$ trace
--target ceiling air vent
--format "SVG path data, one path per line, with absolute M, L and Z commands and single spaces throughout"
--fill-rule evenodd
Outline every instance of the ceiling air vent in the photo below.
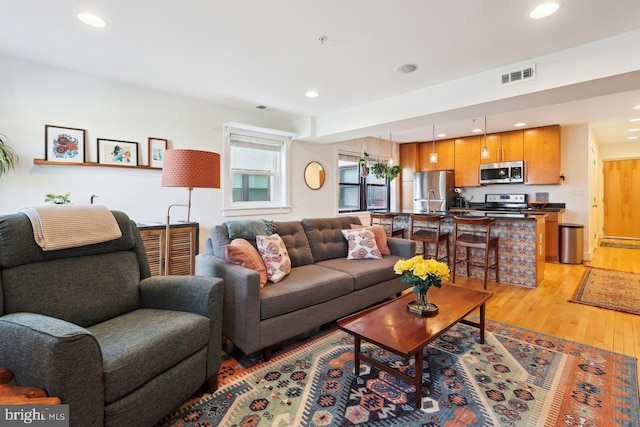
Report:
M 259 105 L 254 108 L 261 109 L 267 109 L 267 107 L 263 105 Z
M 535 64 L 518 69 L 510 71 L 506 73 L 501 74 L 500 80 L 502 85 L 510 84 L 532 79 L 536 78 L 535 77 Z

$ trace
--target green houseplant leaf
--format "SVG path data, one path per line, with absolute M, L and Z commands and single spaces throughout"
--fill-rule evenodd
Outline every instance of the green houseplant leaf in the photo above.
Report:
M 9 144 L 8 138 L 4 135 L 0 133 L 0 176 L 4 175 L 10 170 L 15 169 L 15 167 L 18 162 L 19 158 L 17 154 L 13 148 Z

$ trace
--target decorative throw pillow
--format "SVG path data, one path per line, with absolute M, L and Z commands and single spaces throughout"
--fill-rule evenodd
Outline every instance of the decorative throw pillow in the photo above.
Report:
M 374 234 L 376 243 L 382 255 L 391 255 L 391 252 L 388 246 L 387 237 L 387 231 L 383 226 L 379 225 L 367 226 L 356 224 L 351 224 L 351 229 L 366 229 L 372 231 Z
M 363 228 L 363 229 L 342 230 L 342 233 L 348 242 L 348 254 L 347 259 L 381 259 L 382 255 L 376 244 L 374 235 L 372 231 Z
M 245 239 L 238 238 L 233 240 L 225 247 L 225 254 L 227 261 L 257 271 L 260 275 L 260 288 L 264 287 L 267 281 L 267 273 L 264 262 L 255 247 L 254 247 Z
M 291 271 L 291 262 L 285 245 L 281 237 L 277 233 L 269 236 L 256 236 L 257 247 L 266 268 L 267 275 L 268 279 L 274 283 L 281 281 Z

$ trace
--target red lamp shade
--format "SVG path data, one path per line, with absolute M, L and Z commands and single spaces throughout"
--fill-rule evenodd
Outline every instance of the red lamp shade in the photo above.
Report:
M 162 187 L 212 188 L 220 188 L 220 155 L 216 153 L 196 150 L 178 149 L 166 150 L 163 162 L 162 183 Z

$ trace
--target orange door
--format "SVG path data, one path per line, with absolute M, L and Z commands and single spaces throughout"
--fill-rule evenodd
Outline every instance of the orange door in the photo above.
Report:
M 640 238 L 640 159 L 633 159 L 629 160 L 604 161 L 604 235 L 611 237 L 623 237 Z

